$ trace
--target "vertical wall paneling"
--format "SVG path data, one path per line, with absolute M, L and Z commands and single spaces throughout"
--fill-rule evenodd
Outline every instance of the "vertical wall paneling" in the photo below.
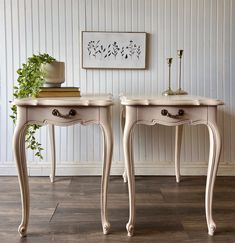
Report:
M 149 161 L 153 161 L 153 149 L 152 133 L 153 127 L 151 126 L 145 126 L 146 132 L 146 142 L 145 144 L 146 156 L 145 160 L 149 162 Z M 151 0 L 147 0 L 146 2 L 145 0 L 145 30 L 147 33 L 151 33 L 152 31 L 152 23 L 151 18 L 152 20 L 152 14 L 151 10 L 152 8 L 152 4 Z M 147 94 L 151 94 L 151 70 L 150 72 L 151 67 L 150 65 L 150 69 L 145 71 L 144 73 L 145 75 L 145 83 L 144 81 L 145 89 L 145 93 Z M 152 61 L 152 53 L 148 51 L 147 55 L 150 61 L 151 59 Z M 149 45 L 152 46 L 152 40 L 153 39 L 149 38 Z
M 178 42 L 178 34 L 179 30 L 178 29 L 179 25 L 178 6 L 179 2 L 177 1 L 171 1 L 170 11 L 171 17 L 170 16 L 171 26 L 171 57 L 173 57 L 173 61 L 174 65 L 172 65 L 172 87 L 173 89 L 177 89 L 177 85 L 178 81 L 177 82 L 178 72 L 178 63 L 177 50 L 179 45 Z M 171 141 L 169 154 L 167 158 L 167 161 L 171 161 L 173 160 L 174 144 L 175 129 L 171 127 L 170 129 L 166 129 L 170 131 L 169 136 L 170 143 Z
M 66 63 L 66 68 L 68 67 L 67 58 L 67 38 L 66 19 L 66 5 L 67 1 L 63 0 L 58 0 L 58 4 L 59 18 L 58 17 L 59 25 L 59 35 L 60 47 L 59 58 L 60 60 L 64 60 Z M 61 161 L 66 161 L 67 157 L 67 152 L 68 154 L 67 147 L 68 141 L 67 132 L 68 128 L 66 127 L 62 127 L 61 130 L 60 150 L 61 151 L 60 154 Z M 66 71 L 66 79 L 67 77 L 67 69 Z M 66 82 L 67 84 L 67 79 Z
M 80 68 L 80 32 L 79 23 L 80 25 L 79 18 L 79 1 L 75 0 L 73 0 L 72 3 L 72 23 L 73 41 L 72 39 L 73 47 L 73 75 L 72 79 L 73 85 L 77 87 L 81 87 L 80 71 L 79 66 Z M 75 124 L 74 129 L 74 134 L 80 134 L 77 136 L 74 135 L 74 144 L 72 145 L 73 144 L 69 145 L 74 147 L 73 148 L 73 152 L 74 160 L 79 160 L 80 143 L 81 131 L 80 126 Z
M 158 65 L 158 57 L 159 53 L 158 44 L 158 16 L 158 12 L 156 12 L 156 10 L 158 11 L 158 1 L 152 0 L 151 3 L 151 32 L 149 33 L 155 33 L 150 36 L 152 45 L 152 53 L 151 58 L 149 61 L 149 65 L 153 71 L 151 73 L 151 94 L 153 95 L 158 94 L 158 84 L 159 86 L 158 77 L 158 70 L 159 72 Z M 152 157 L 158 160 L 159 162 L 159 152 L 158 154 L 159 148 L 158 138 L 159 130 L 159 126 L 153 126 L 152 129 Z
M 235 147 L 235 125 L 234 127 L 235 121 L 235 105 L 234 107 L 235 101 L 235 81 L 234 83 L 235 77 L 235 57 L 234 59 L 235 53 L 235 30 L 234 26 L 235 20 L 235 5 L 234 1 L 231 0 L 230 3 L 230 31 L 231 35 L 230 38 L 230 42 L 231 46 L 230 47 L 230 57 L 229 61 L 230 65 L 230 93 L 231 101 L 230 110 L 230 114 L 229 116 L 231 120 L 231 128 L 230 126 L 231 132 L 228 138 L 230 138 L 231 143 L 231 147 L 230 152 L 231 150 L 231 156 L 229 160 L 229 163 L 232 164 L 234 160 L 235 156 L 235 149 L 231 149 Z
M 137 22 L 138 30 L 139 31 L 144 31 L 145 29 L 145 1 L 138 0 Z M 146 126 L 142 125 L 138 127 L 138 142 L 139 140 L 138 146 L 140 147 L 147 148 L 145 147 L 146 143 Z M 138 72 L 138 91 L 139 95 L 140 93 L 145 94 L 145 79 L 144 72 L 146 71 L 141 70 L 139 71 Z M 142 154 L 139 149 L 138 152 L 138 160 L 141 161 L 146 161 L 146 149 L 144 149 Z
M 3 66 L 2 59 L 0 59 L 0 105 L 1 103 L 2 89 L 3 82 L 2 79 L 2 71 L 3 67 L 1 66 Z M 0 8 L 3 8 L 1 9 L 0 10 L 0 22 L 3 23 L 4 23 L 4 13 L 3 2 L 0 2 Z M 3 29 L 4 25 L 2 25 L 4 24 L 0 25 L 0 35 L 3 36 Z M 0 122 L 2 122 L 2 117 L 4 116 L 1 116 L 1 104 L 0 106 Z M 4 48 L 0 48 L 0 56 L 2 56 L 3 51 L 2 49 Z M 0 145 L 0 159 L 2 158 L 1 154 L 1 150 L 2 148 Z M 0 44 L 2 47 L 4 42 L 0 40 Z M 1 136 L 1 128 L 0 130 L 0 138 Z
M 224 157 L 222 161 L 227 162 L 230 160 L 231 156 L 231 140 L 226 137 L 230 137 L 231 131 L 231 126 L 230 111 L 231 102 L 230 89 L 231 89 L 230 85 L 231 81 L 230 72 L 230 68 L 231 52 L 230 54 L 231 49 L 231 45 L 230 41 L 231 37 L 230 28 L 231 30 L 230 15 L 230 1 L 226 1 L 224 2 L 223 25 L 222 27 L 223 31 L 223 41 L 224 45 L 222 45 L 223 51 L 222 63 L 223 67 L 221 81 L 224 85 L 221 95 L 224 99 L 225 103 L 229 106 L 225 106 L 223 110 L 224 111 L 223 116 L 223 125 L 224 123 L 223 130 Z M 223 81 L 227 80 L 230 82 L 225 82 Z
M 5 1 L 5 8 L 6 12 L 5 16 L 6 26 L 5 30 L 6 32 L 6 37 L 7 61 L 6 59 L 7 65 L 6 64 L 7 70 L 6 68 L 7 75 L 7 79 L 12 80 L 13 80 L 13 54 L 13 36 L 12 27 L 13 25 L 12 20 L 13 22 L 12 13 L 12 2 L 10 1 Z M 12 122 L 8 123 L 7 122 L 7 127 L 9 127 L 9 129 L 11 131 L 6 133 L 7 137 L 7 141 L 6 144 L 11 141 L 13 126 Z M 11 157 L 12 159 L 11 152 L 11 148 L 9 148 L 9 146 L 6 147 L 7 151 L 6 150 L 7 154 L 6 162 L 8 162 Z M 13 82 L 11 81 L 12 82 L 7 82 L 7 91 L 12 94 L 13 87 Z M 7 104 L 7 116 L 9 117 L 11 110 L 10 112 L 10 108 Z M 12 100 L 12 95 L 11 95 L 10 99 Z M 8 100 L 5 101 L 8 102 Z
M 138 8 L 139 0 L 133 1 L 135 0 L 132 0 L 132 5 L 131 9 L 132 17 L 132 21 L 131 31 L 135 32 L 139 31 L 138 28 Z M 138 71 L 131 71 L 132 75 L 132 79 L 131 83 L 132 85 L 131 89 L 132 91 L 131 93 L 136 95 L 137 93 L 138 95 L 139 87 L 139 78 Z M 133 142 L 133 147 L 134 147 L 133 151 L 134 157 L 137 159 L 135 160 L 139 160 L 140 156 L 138 148 L 139 148 L 139 139 L 135 139 L 139 137 L 139 127 L 137 127 L 136 129 L 135 127 L 135 132 Z
M 51 14 L 52 10 L 52 5 L 50 0 L 46 5 L 45 0 L 44 3 L 44 15 L 45 25 L 44 30 L 45 28 L 45 34 L 42 35 L 45 36 L 45 45 L 43 48 L 42 52 L 46 52 L 52 55 L 52 49 L 53 35 L 52 37 L 53 32 L 51 30 L 53 29 L 52 24 L 52 18 Z M 40 129 L 41 141 L 42 145 L 47 149 L 43 150 L 43 155 L 45 160 L 48 161 L 50 157 L 48 155 L 48 148 L 47 150 L 49 143 L 48 131 L 47 127 L 44 127 Z M 38 9 L 35 5 L 35 9 L 32 7 L 34 7 L 33 4 L 37 1 L 32 1 L 31 5 L 32 9 L 32 34 L 34 37 L 34 32 L 37 31 L 37 28 L 34 29 L 34 23 L 37 16 L 38 15 L 34 16 L 34 11 L 37 11 Z M 39 38 L 37 38 L 36 35 L 34 39 L 33 37 L 33 53 L 37 52 L 37 51 L 39 48 L 34 44 L 34 40 Z M 36 22 L 40 23 L 40 21 L 36 20 Z M 43 163 L 43 161 L 40 161 L 40 163 Z M 36 42 L 37 44 L 37 39 Z
M 216 90 L 217 88 L 217 92 L 216 96 L 221 99 L 223 96 L 223 90 L 224 86 L 223 81 L 224 58 L 224 51 L 223 44 L 224 38 L 223 34 L 224 28 L 224 2 L 222 1 L 217 1 L 217 47 L 216 45 L 217 51 L 217 85 Z M 223 116 L 224 108 L 223 108 L 219 110 L 218 116 L 218 120 L 219 124 L 223 124 Z M 226 153 L 227 147 L 223 146 L 221 154 L 221 159 L 224 161 Z M 220 129 L 222 133 L 223 135 L 224 133 L 224 127 L 220 125 Z
M 210 71 L 209 71 L 211 66 L 210 63 L 210 32 L 211 26 L 210 22 L 211 16 L 211 1 L 204 1 L 204 7 L 203 5 L 204 11 L 204 46 L 204 53 L 203 55 L 205 72 L 204 75 L 204 81 L 203 83 L 204 87 L 204 91 L 203 95 L 208 96 L 209 98 L 210 94 Z M 206 142 L 205 145 L 205 157 L 206 159 L 207 152 L 209 148 L 208 146 L 208 142 Z M 208 133 L 206 130 L 205 135 L 205 141 L 208 141 Z
M 192 93 L 191 86 L 191 53 L 192 49 L 191 44 L 191 34 L 192 30 L 191 23 L 192 22 L 191 13 L 192 9 L 191 8 L 191 0 L 189 1 L 184 1 L 184 52 L 184 65 L 186 66 L 186 64 L 188 61 L 188 64 L 186 68 L 185 66 L 184 68 L 184 80 L 185 80 L 184 84 L 184 88 L 187 92 Z M 186 153 L 185 154 L 185 161 L 192 161 L 192 148 L 191 129 L 185 125 L 184 130 L 184 145 Z
M 87 10 L 86 4 L 86 0 L 81 0 L 83 1 L 79 1 L 79 23 L 80 29 L 81 31 L 85 31 L 87 28 L 87 17 L 86 8 Z M 80 155 L 79 160 L 84 161 L 88 160 L 87 159 L 87 150 L 86 152 L 87 144 L 87 136 L 86 132 L 87 128 L 83 126 L 79 129 L 81 129 L 81 133 L 80 138 L 81 138 L 80 143 Z M 80 72 L 81 72 L 80 77 L 81 82 L 80 89 L 81 87 L 81 92 L 86 93 L 87 91 L 87 78 L 86 71 L 85 69 L 81 69 Z
M 126 31 L 126 16 L 130 13 L 126 11 L 125 2 L 127 1 L 123 0 L 119 0 L 119 8 L 118 6 L 119 12 L 119 31 Z M 128 71 L 119 71 L 119 88 L 118 93 L 120 94 L 121 92 L 126 93 L 126 84 L 128 81 L 126 78 Z M 120 161 L 123 161 L 123 151 L 122 146 L 123 148 L 122 139 L 122 135 L 121 137 L 122 132 L 120 128 L 119 118 L 117 118 L 117 124 L 119 131 L 118 141 L 119 147 L 119 155 Z M 121 107 L 120 103 L 118 101 L 117 104 L 118 107 L 117 116 L 119 116 L 119 111 Z
M 178 44 L 177 49 L 184 49 L 184 22 L 185 18 L 184 13 L 184 0 L 179 0 L 178 3 L 178 31 L 177 35 L 178 39 Z M 181 80 L 181 84 L 183 89 L 187 89 L 185 87 L 185 78 L 184 74 L 185 74 L 184 70 L 185 64 L 185 58 L 183 58 L 182 61 L 182 65 Z M 184 158 L 185 158 L 185 148 L 184 144 L 185 144 L 184 140 L 185 136 L 185 132 L 183 132 L 183 142 L 181 148 L 181 153 Z M 177 62 L 177 81 L 176 85 L 178 86 L 178 73 L 179 65 Z
M 197 52 L 197 66 L 198 70 L 197 75 L 198 82 L 197 83 L 197 88 L 198 94 L 203 94 L 204 92 L 204 85 L 205 79 L 204 81 L 205 74 L 205 70 L 204 66 L 205 66 L 204 58 L 202 59 L 204 52 L 204 33 L 205 35 L 204 26 L 205 19 L 204 12 L 204 0 L 199 0 L 198 2 L 197 25 L 197 31 L 201 33 L 200 35 L 197 35 L 197 47 L 198 45 Z M 198 133 L 198 137 L 199 141 L 198 146 L 198 161 L 202 161 L 205 157 L 205 128 L 204 126 L 200 126 L 197 131 Z M 200 17 L 200 13 L 202 13 L 201 15 Z
M 92 160 L 99 161 L 101 157 L 102 154 L 101 151 L 102 144 L 100 143 L 102 142 L 101 137 L 102 133 L 100 133 L 100 128 L 97 126 L 93 126 L 94 130 L 93 129 L 94 139 L 94 155 Z M 99 30 L 99 1 L 94 1 L 92 7 L 92 12 L 93 30 Z M 101 83 L 100 76 L 100 72 L 99 70 L 95 70 L 94 69 L 93 74 L 94 89 L 93 93 L 100 93 L 100 81 Z
M 176 52 L 177 54 L 178 44 L 178 38 L 174 38 L 179 36 L 177 35 L 178 31 L 178 1 L 168 1 L 166 7 L 168 10 L 166 13 L 166 23 L 167 29 L 170 31 L 166 31 L 165 42 L 166 40 L 166 45 L 169 46 L 169 50 L 170 51 L 166 52 L 167 57 L 172 57 L 173 59 L 173 64 L 171 68 L 171 83 L 172 89 L 176 89 L 177 87 L 177 73 L 178 69 L 177 66 L 178 62 Z M 166 155 L 166 160 L 168 163 L 173 160 L 174 142 L 174 135 L 175 129 L 171 127 L 165 130 L 167 146 Z
M 52 5 L 51 11 L 52 10 L 51 14 L 52 20 L 52 55 L 58 60 L 62 61 L 64 59 L 61 59 L 60 54 L 60 27 L 59 29 L 60 24 L 59 20 L 60 16 L 59 11 L 59 0 L 55 1 L 51 1 Z M 55 130 L 56 152 L 56 157 L 58 161 L 57 164 L 60 164 L 61 158 L 61 129 L 58 127 L 57 126 Z
M 199 94 L 198 93 L 198 86 L 197 88 L 198 78 L 197 74 L 198 69 L 197 65 L 198 63 L 197 61 L 198 57 L 197 53 L 198 49 L 198 42 L 197 38 L 194 37 L 199 35 L 198 34 L 198 21 L 197 23 L 198 15 L 198 1 L 196 0 L 192 0 L 191 3 L 191 16 L 192 20 L 191 25 L 191 57 L 195 57 L 190 59 L 192 60 L 191 64 L 192 67 L 191 72 L 191 85 L 192 93 L 195 95 Z M 195 141 L 198 141 L 198 138 L 197 127 L 193 127 L 191 130 L 192 134 L 192 148 L 196 148 L 192 150 L 192 161 L 198 161 L 198 148 L 199 150 L 198 143 Z
M 158 13 L 157 11 L 158 19 L 158 30 L 157 35 L 158 49 L 157 47 L 158 53 L 158 80 L 159 86 L 158 84 L 159 89 L 158 92 L 160 93 L 168 87 L 168 81 L 167 79 L 168 75 L 166 76 L 167 69 L 166 68 L 166 64 L 165 43 L 165 1 L 163 0 L 158 0 Z M 163 127 L 164 126 L 158 125 L 159 129 L 158 128 L 159 135 L 156 137 L 158 137 L 159 151 L 158 150 L 159 156 L 159 161 L 162 161 L 161 162 L 166 160 L 166 155 L 165 157 L 166 152 L 165 143 L 165 131 Z
M 125 6 L 124 4 L 125 12 L 125 27 L 124 31 L 131 32 L 132 30 L 132 0 L 124 0 Z M 132 93 L 132 72 L 131 70 L 127 70 L 126 73 L 126 77 L 125 88 L 124 92 L 122 89 L 121 92 L 129 93 Z
M 113 119 L 113 127 L 114 133 L 119 135 L 119 136 L 114 136 L 114 148 L 113 153 L 114 157 L 117 157 L 119 154 L 119 139 L 118 137 L 120 136 L 119 121 L 119 104 L 117 104 L 118 100 L 116 98 L 115 102 L 115 106 L 113 107 L 113 111 L 112 115 Z M 112 30 L 115 31 L 119 31 L 119 0 L 112 0 Z M 117 70 L 113 70 L 112 73 L 112 78 L 113 82 L 112 88 L 112 92 L 115 97 L 118 97 L 119 93 L 119 71 Z
M 77 85 L 75 80 L 74 77 L 74 66 L 75 68 L 74 61 L 74 51 L 76 48 L 73 41 L 74 40 L 73 35 L 74 37 L 73 20 L 73 8 L 74 8 L 72 0 L 68 0 L 67 2 L 66 0 L 66 10 L 65 14 L 66 20 L 66 56 L 67 54 L 66 63 L 66 82 L 67 86 L 73 86 Z M 68 139 L 67 148 L 68 154 L 66 160 L 70 161 L 74 161 L 74 154 L 73 150 L 74 138 L 74 126 L 69 126 L 68 129 L 68 133 L 67 135 Z
M 1 60 L 0 64 L 1 64 L 0 70 L 1 74 L 0 73 L 1 81 L 0 79 L 1 85 L 1 118 L 1 135 L 3 139 L 4 137 L 4 141 L 1 141 L 0 145 L 1 147 L 1 161 L 3 165 L 6 162 L 7 158 L 7 145 L 6 147 L 7 141 L 7 114 L 8 116 L 7 107 L 7 98 L 8 100 L 7 93 L 7 84 L 6 80 L 8 79 L 7 72 L 7 57 L 8 55 L 6 45 L 7 40 L 6 27 L 7 26 L 6 21 L 6 10 L 5 1 L 0 1 L 0 19 L 2 24 L 0 26 L 0 33 L 2 37 L 1 39 L 0 37 L 1 49 Z
M 104 31 L 106 28 L 106 17 L 105 19 L 106 13 L 106 9 L 105 0 L 99 0 L 99 23 L 98 30 L 100 31 Z M 105 93 L 106 91 L 107 82 L 106 79 L 106 71 L 104 70 L 100 70 L 99 83 L 99 87 L 100 93 Z
M 104 30 L 108 31 L 112 31 L 112 20 L 113 22 L 112 15 L 112 1 L 110 0 L 106 0 L 105 3 L 105 13 L 106 21 L 105 25 L 106 29 Z M 112 93 L 112 88 L 113 82 L 111 82 L 109 81 L 113 79 L 112 72 L 111 70 L 106 70 L 106 92 L 108 93 Z
M 11 112 L 9 102 L 13 97 L 13 86 L 17 78 L 16 70 L 21 66 L 32 53 L 47 52 L 58 60 L 66 62 L 66 86 L 79 86 L 82 93 L 113 93 L 115 104 L 112 111 L 113 115 L 114 147 L 112 171 L 117 174 L 122 172 L 123 164 L 123 152 L 119 116 L 120 110 L 119 93 L 157 95 L 167 88 L 168 82 L 168 70 L 166 58 L 173 57 L 172 72 L 172 88 L 177 90 L 178 78 L 178 64 L 177 49 L 184 49 L 182 72 L 182 87 L 191 94 L 216 98 L 225 100 L 225 106 L 219 108 L 218 117 L 218 123 L 221 130 L 223 143 L 220 172 L 224 174 L 235 174 L 235 114 L 235 17 L 235 4 L 233 0 L 8 0 L 0 0 L 0 143 L 0 174 L 15 174 L 11 144 L 14 126 L 9 117 Z M 147 70 L 118 70 L 104 69 L 100 70 L 82 69 L 81 64 L 80 31 L 112 31 L 147 32 Z M 100 174 L 103 145 L 101 133 L 99 127 L 93 125 L 85 126 L 76 125 L 71 127 L 56 128 L 56 138 L 58 174 Z M 146 126 L 138 126 L 134 134 L 134 154 L 136 162 L 136 170 L 138 174 L 172 174 L 174 165 L 173 160 L 175 129 L 157 125 L 152 127 Z M 183 171 L 189 174 L 206 173 L 209 145 L 208 132 L 205 126 L 193 127 L 186 126 L 183 133 L 182 158 Z M 45 148 L 43 152 L 44 160 L 39 160 L 33 156 L 33 152 L 28 151 L 27 155 L 30 174 L 48 175 L 50 166 L 50 152 L 48 140 L 48 129 L 44 126 L 36 136 Z
M 86 129 L 87 139 L 87 152 L 86 150 L 87 155 L 87 159 L 88 161 L 92 161 L 94 157 L 94 148 L 95 150 L 94 143 L 94 126 L 92 125 L 91 124 L 88 130 L 88 128 Z M 94 1 L 90 0 L 86 0 L 86 25 L 88 31 L 93 31 L 93 9 Z M 91 70 L 86 73 L 87 77 L 87 81 L 86 79 L 87 85 L 87 92 L 90 93 L 94 93 L 94 70 Z

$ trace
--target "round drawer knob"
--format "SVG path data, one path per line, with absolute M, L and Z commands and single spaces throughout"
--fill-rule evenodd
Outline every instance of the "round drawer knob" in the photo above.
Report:
M 168 112 L 166 109 L 162 109 L 164 110 L 161 110 L 161 114 L 164 116 L 165 116 L 169 113 Z
M 179 116 L 183 116 L 184 114 L 184 110 L 183 109 L 179 109 L 178 114 Z
M 76 114 L 76 110 L 72 109 L 69 111 L 69 115 L 71 116 L 75 116 Z
M 57 109 L 53 109 L 52 114 L 52 115 L 57 116 L 59 116 L 60 113 L 59 112 Z

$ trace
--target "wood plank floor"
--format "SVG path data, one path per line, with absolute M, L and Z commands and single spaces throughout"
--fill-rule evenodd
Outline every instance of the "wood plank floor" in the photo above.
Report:
M 31 211 L 27 237 L 22 239 L 18 236 L 17 229 L 21 219 L 21 207 L 18 181 L 17 177 L 0 177 L 0 243 L 32 242 L 36 243 L 57 242 L 84 242 L 88 243 L 97 242 L 108 242 L 112 243 L 119 242 L 196 242 L 200 243 L 207 242 L 235 242 L 235 177 L 217 177 L 214 196 L 214 219 L 217 225 L 216 235 L 212 237 L 208 236 L 204 208 L 205 177 L 183 177 L 181 183 L 177 184 L 174 177 L 136 177 L 136 200 L 137 204 L 136 215 L 136 227 L 134 237 L 128 239 L 125 228 L 125 224 L 128 220 L 128 194 L 127 185 L 123 183 L 121 177 L 111 177 L 109 189 L 109 218 L 112 226 L 110 234 L 105 236 L 102 232 L 100 217 L 100 177 L 57 177 L 55 183 L 51 184 L 48 177 L 33 177 L 29 179 L 31 195 Z

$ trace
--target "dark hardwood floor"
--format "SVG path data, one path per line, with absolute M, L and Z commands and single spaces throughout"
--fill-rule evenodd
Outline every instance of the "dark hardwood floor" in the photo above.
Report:
M 174 177 L 155 177 L 136 177 L 136 222 L 135 235 L 131 238 L 127 237 L 125 226 L 128 220 L 128 195 L 127 184 L 124 184 L 121 177 L 111 177 L 109 187 L 109 217 L 112 227 L 109 235 L 103 235 L 100 218 L 100 177 L 57 177 L 55 183 L 51 184 L 48 177 L 33 177 L 29 178 L 30 187 L 31 211 L 27 237 L 22 239 L 18 235 L 17 229 L 21 219 L 21 207 L 18 181 L 17 177 L 0 177 L 0 243 L 32 242 L 36 243 L 57 242 L 77 242 L 96 243 L 107 242 L 113 243 L 118 242 L 196 242 L 200 243 L 207 242 L 235 242 L 235 177 L 217 177 L 214 195 L 214 219 L 217 225 L 216 234 L 212 237 L 207 234 L 207 229 L 204 208 L 205 177 L 183 177 L 181 183 L 177 184 Z

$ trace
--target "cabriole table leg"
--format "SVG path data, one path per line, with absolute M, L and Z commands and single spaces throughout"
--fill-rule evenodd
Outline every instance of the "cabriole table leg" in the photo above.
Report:
M 176 182 L 179 183 L 180 181 L 180 154 L 182 141 L 182 137 L 183 125 L 178 125 L 177 127 L 176 125 L 175 136 L 175 168 Z
M 29 197 L 29 190 L 28 177 L 26 161 L 25 148 L 25 133 L 27 128 L 26 124 L 25 115 L 25 109 L 23 108 L 18 108 L 18 115 L 17 124 L 15 128 L 13 139 L 13 148 L 14 156 L 16 161 L 18 172 L 18 176 L 20 188 L 21 197 L 22 209 L 22 218 L 21 223 L 19 226 L 18 230 L 21 236 L 21 237 L 26 236 L 29 218 L 29 206 L 30 202 Z
M 213 195 L 214 185 L 218 167 L 221 148 L 221 139 L 219 131 L 216 123 L 214 122 L 208 122 L 208 125 L 210 144 L 209 161 L 208 168 L 206 186 L 205 200 L 206 220 L 207 218 L 208 234 L 213 236 L 216 228 L 216 225 L 213 219 L 212 214 Z
M 126 109 L 128 113 L 128 117 L 126 117 L 126 119 L 123 137 L 124 159 L 125 157 L 125 167 L 127 176 L 129 195 L 129 220 L 126 226 L 128 236 L 132 236 L 134 234 L 135 214 L 135 180 L 134 165 L 132 151 L 133 148 L 132 139 L 133 130 L 135 125 L 135 118 L 134 120 L 136 109 L 131 107 L 127 107 Z
M 55 140 L 55 129 L 53 124 L 49 124 L 49 136 L 51 151 L 51 166 L 50 181 L 53 183 L 55 179 L 56 163 L 56 157 Z
M 112 156 L 113 148 L 113 136 L 111 122 L 111 108 L 109 107 L 107 108 L 101 108 L 101 118 L 100 125 L 102 129 L 103 135 L 103 169 L 101 185 L 101 215 L 103 231 L 104 234 L 108 234 L 110 229 L 110 224 L 108 220 L 107 213 L 107 198 L 108 184 L 110 172 Z

